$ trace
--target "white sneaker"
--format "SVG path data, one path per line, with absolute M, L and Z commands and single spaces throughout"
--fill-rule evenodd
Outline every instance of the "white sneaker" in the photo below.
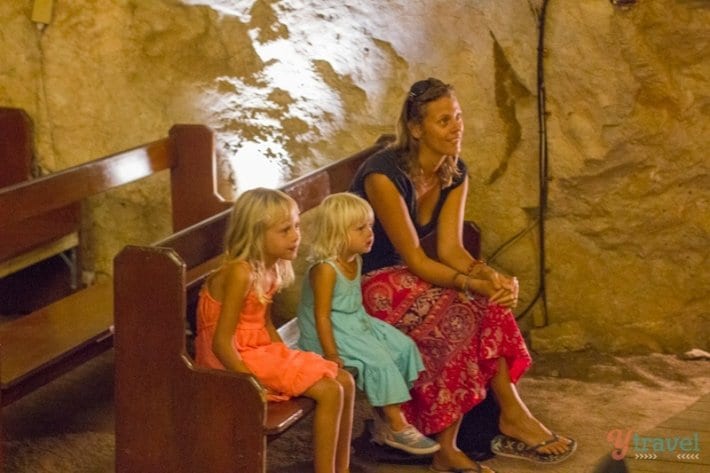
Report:
M 402 430 L 397 432 L 393 431 L 386 426 L 389 431 L 389 435 L 384 439 L 385 443 L 391 447 L 399 449 L 415 455 L 425 455 L 434 453 L 440 449 L 440 445 L 435 441 L 423 435 L 413 425 L 409 425 Z
M 393 448 L 401 450 L 414 455 L 426 455 L 434 453 L 440 449 L 440 445 L 435 441 L 423 435 L 414 426 L 409 425 L 402 430 L 397 432 L 393 431 L 390 427 L 375 414 L 370 432 L 371 438 L 371 442 L 381 445 L 387 445 Z

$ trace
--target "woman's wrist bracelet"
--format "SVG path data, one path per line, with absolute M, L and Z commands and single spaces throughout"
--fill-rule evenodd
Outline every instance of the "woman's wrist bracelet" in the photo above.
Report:
M 454 275 L 453 281 L 454 287 L 461 290 L 462 291 L 466 291 L 467 289 L 467 284 L 468 276 L 462 273 L 458 272 Z M 463 276 L 464 278 L 463 283 L 459 286 L 456 281 L 456 280 L 459 276 Z

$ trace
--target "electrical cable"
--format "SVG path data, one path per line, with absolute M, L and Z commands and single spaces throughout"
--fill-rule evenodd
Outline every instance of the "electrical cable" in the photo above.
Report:
M 515 318 L 519 321 L 531 310 L 538 300 L 542 300 L 543 308 L 543 326 L 547 324 L 546 266 L 545 261 L 545 219 L 547 207 L 548 159 L 548 153 L 546 127 L 547 112 L 545 106 L 544 61 L 545 52 L 544 43 L 544 34 L 546 11 L 548 0 L 543 0 L 538 19 L 537 75 L 537 98 L 539 134 L 538 166 L 539 170 L 539 207 L 538 216 L 524 229 L 520 231 L 497 248 L 488 259 L 489 264 L 504 250 L 517 241 L 530 231 L 537 225 L 538 227 L 540 245 L 539 250 L 539 281 L 537 290 L 532 300 Z
M 543 0 L 538 20 L 539 27 L 538 34 L 537 69 L 539 141 L 539 240 L 540 244 L 539 259 L 539 286 L 538 295 L 542 301 L 543 308 L 542 312 L 543 316 L 542 326 L 547 325 L 546 263 L 545 240 L 545 225 L 547 205 L 548 183 L 548 152 L 546 126 L 547 112 L 545 106 L 544 60 L 545 52 L 544 36 L 546 13 L 548 0 Z M 536 295 L 534 302 L 538 299 Z

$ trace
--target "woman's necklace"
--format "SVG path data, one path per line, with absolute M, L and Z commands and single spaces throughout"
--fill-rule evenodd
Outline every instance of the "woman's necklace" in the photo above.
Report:
M 416 192 L 419 197 L 426 195 L 428 193 L 439 184 L 439 178 L 436 172 L 426 175 L 421 169 L 418 174 L 413 179 Z
M 436 190 L 439 183 L 439 177 L 435 174 L 428 177 L 420 177 L 416 179 L 414 184 L 417 197 L 417 200 L 420 201 L 426 196 L 430 194 L 434 190 Z

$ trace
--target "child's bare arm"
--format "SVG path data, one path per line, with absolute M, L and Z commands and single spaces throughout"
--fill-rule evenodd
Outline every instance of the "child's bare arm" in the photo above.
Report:
M 251 270 L 248 264 L 244 262 L 234 262 L 222 269 L 223 273 L 217 276 L 214 283 L 217 287 L 215 292 L 221 294 L 222 305 L 219 319 L 216 326 L 212 347 L 214 354 L 227 369 L 238 372 L 251 373 L 243 361 L 240 355 L 233 345 L 233 339 L 246 296 L 251 284 Z
M 266 314 L 265 327 L 267 331 L 272 342 L 276 343 L 279 342 L 284 343 L 278 331 L 273 323 L 271 313 L 272 315 L 271 309 L 273 305 L 269 304 L 266 310 Z
M 340 368 L 343 366 L 343 362 L 339 355 L 333 331 L 331 319 L 332 298 L 336 279 L 336 274 L 334 269 L 329 264 L 321 263 L 314 266 L 310 271 L 309 276 L 314 295 L 314 313 L 316 329 L 325 358 L 337 362 Z

